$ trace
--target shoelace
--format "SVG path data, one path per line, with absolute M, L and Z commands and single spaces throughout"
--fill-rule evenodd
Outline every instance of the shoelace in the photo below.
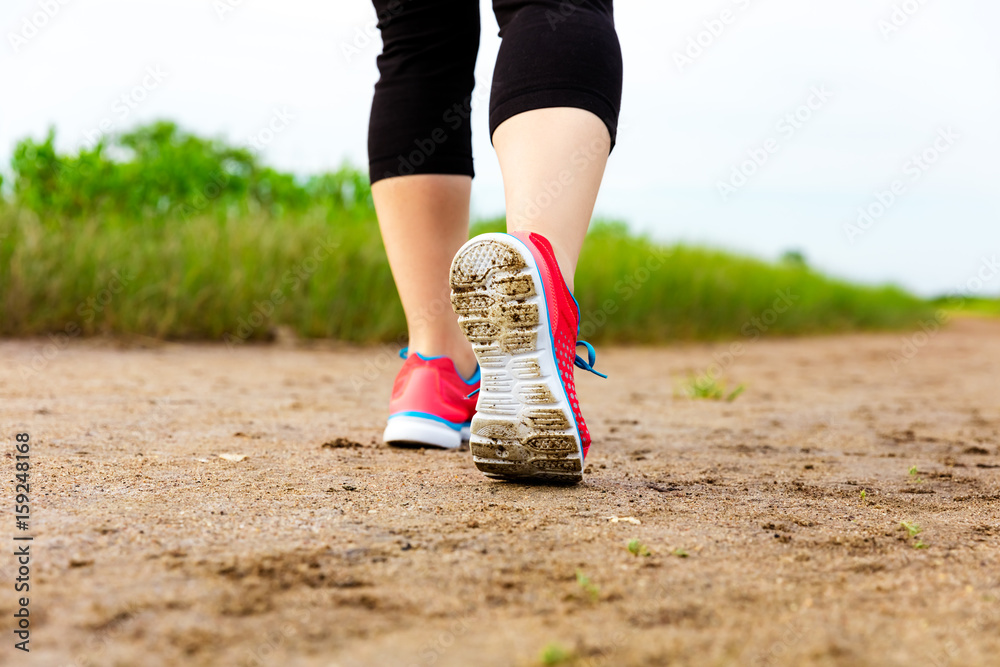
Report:
M 582 345 L 586 347 L 588 355 L 587 361 L 580 356 L 576 354 L 574 365 L 577 367 L 590 372 L 602 378 L 607 379 L 608 376 L 595 370 L 593 366 L 596 361 L 596 352 L 594 348 L 589 342 L 583 341 L 577 341 L 576 346 L 578 347 Z
M 586 347 L 588 356 L 586 360 L 579 355 L 575 356 L 574 365 L 577 367 L 590 372 L 602 378 L 607 379 L 607 375 L 596 371 L 593 367 L 596 361 L 596 352 L 594 348 L 589 342 L 583 341 L 576 342 L 577 347 L 582 345 Z M 467 395 L 466 398 L 470 398 L 479 393 L 480 389 L 477 389 Z

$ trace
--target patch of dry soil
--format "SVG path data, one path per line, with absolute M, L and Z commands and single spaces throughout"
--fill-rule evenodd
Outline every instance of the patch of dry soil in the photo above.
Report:
M 127 349 L 102 341 L 76 341 L 32 373 L 23 371 L 46 341 L 0 341 L 0 459 L 12 472 L 14 432 L 32 435 L 32 650 L 27 660 L 11 646 L 16 595 L 8 583 L 0 594 L 0 617 L 5 618 L 0 663 L 45 665 L 536 666 L 546 645 L 560 644 L 575 665 L 998 665 L 1000 653 L 1000 321 L 962 319 L 935 336 L 896 372 L 887 356 L 901 350 L 901 334 L 754 341 L 725 370 L 731 381 L 749 386 L 734 403 L 678 398 L 676 381 L 722 357 L 730 344 L 599 350 L 599 366 L 611 379 L 580 376 L 579 389 L 594 439 L 584 484 L 567 489 L 490 482 L 473 468 L 468 451 L 390 450 L 378 443 L 397 362 L 389 349 L 319 346 L 300 348 L 169 344 Z M 7 539 L 14 534 L 12 485 L 5 492 Z M 634 557 L 625 546 L 640 539 L 652 555 Z M 14 557 L 0 559 L 4 581 L 13 579 Z M 917 523 L 923 531 L 911 538 L 902 522 Z

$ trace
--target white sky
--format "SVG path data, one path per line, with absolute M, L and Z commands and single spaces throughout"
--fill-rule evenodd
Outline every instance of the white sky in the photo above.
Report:
M 771 258 L 790 248 L 802 249 L 813 264 L 837 275 L 868 282 L 893 281 L 924 294 L 946 292 L 966 283 L 1000 250 L 1000 70 L 1000 4 L 993 0 L 841 0 L 835 3 L 794 0 L 618 0 L 616 18 L 626 64 L 623 124 L 598 205 L 598 214 L 624 220 L 663 239 L 707 243 Z M 345 159 L 363 167 L 366 161 L 366 125 L 380 42 L 372 30 L 374 11 L 367 0 L 61 0 L 5 0 L 0 8 L 0 160 L 6 167 L 14 142 L 27 135 L 38 137 L 55 124 L 61 149 L 77 148 L 106 118 L 117 130 L 157 118 L 172 118 L 188 129 L 243 143 L 267 126 L 276 109 L 287 109 L 295 118 L 263 151 L 268 163 L 301 173 L 336 167 Z M 502 214 L 502 182 L 488 138 L 486 111 L 491 70 L 499 42 L 488 2 L 482 2 L 484 32 L 477 75 L 475 215 Z M 851 243 L 843 227 L 898 178 L 907 188 L 880 219 Z M 770 137 L 778 148 L 727 202 L 716 185 Z M 733 19 L 693 63 L 679 71 L 675 56 L 726 8 Z M 931 147 L 939 131 L 949 127 L 959 138 L 915 181 L 903 170 L 910 157 Z M 813 86 L 824 86 L 832 94 L 792 136 L 776 128 L 781 119 L 807 101 Z M 142 83 L 148 67 L 167 73 L 133 110 L 116 101 Z M 903 4 L 916 12 L 886 39 L 878 28 Z M 15 46 L 10 35 L 32 35 L 25 25 L 48 4 L 58 8 L 34 34 Z M 999 272 L 980 291 L 1000 294 Z M 237 5 L 220 17 L 219 6 Z

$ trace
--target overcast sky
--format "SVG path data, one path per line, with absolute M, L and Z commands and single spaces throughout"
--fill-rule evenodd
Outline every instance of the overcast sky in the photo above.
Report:
M 867 282 L 895 282 L 926 295 L 968 288 L 1000 294 L 1000 271 L 979 286 L 976 275 L 990 276 L 989 262 L 1000 254 L 1000 49 L 1000 4 L 993 0 L 841 0 L 835 3 L 794 0 L 619 0 L 616 12 L 626 71 L 622 126 L 598 205 L 598 215 L 623 220 L 662 239 L 706 243 L 773 259 L 787 249 L 802 249 L 811 263 L 833 274 Z M 345 160 L 364 166 L 367 119 L 380 42 L 374 29 L 374 11 L 366 0 L 4 0 L 0 10 L 0 161 L 6 166 L 15 141 L 56 126 L 61 149 L 75 149 L 102 130 L 115 131 L 157 118 L 170 118 L 195 131 L 249 144 L 279 112 L 293 120 L 262 149 L 270 164 L 303 173 L 337 167 Z M 486 112 L 490 78 L 499 42 L 489 3 L 483 2 L 483 36 L 477 75 L 475 216 L 502 214 L 502 184 L 488 136 Z M 859 207 L 870 212 L 858 225 Z

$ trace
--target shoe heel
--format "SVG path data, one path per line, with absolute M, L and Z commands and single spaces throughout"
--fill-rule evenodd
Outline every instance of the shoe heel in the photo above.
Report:
M 517 241 L 506 235 L 488 234 L 470 241 L 457 254 L 451 269 L 452 303 L 462 329 L 472 345 L 482 370 L 482 381 L 476 416 L 472 419 L 470 446 L 475 464 L 487 477 L 572 484 L 582 480 L 582 454 L 573 423 L 572 413 L 553 360 L 543 289 L 531 253 L 522 254 Z

